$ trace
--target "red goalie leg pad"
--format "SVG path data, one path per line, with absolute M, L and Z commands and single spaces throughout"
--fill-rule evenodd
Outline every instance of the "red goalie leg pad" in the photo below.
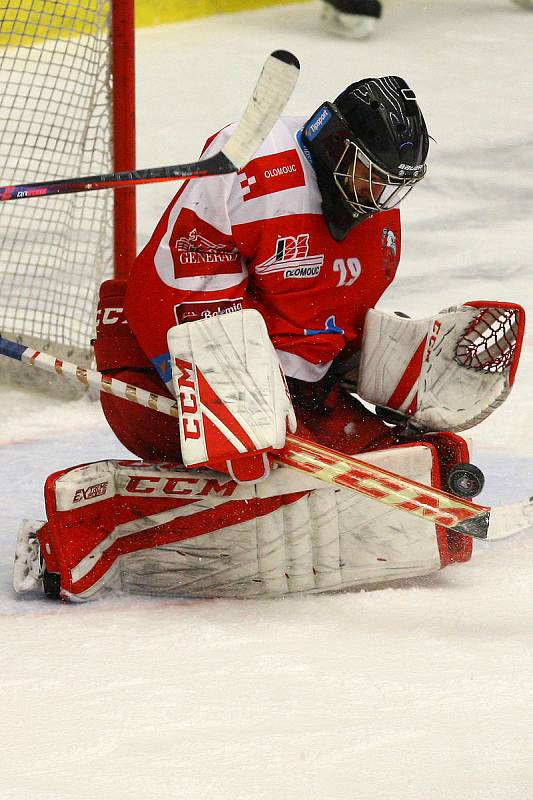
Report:
M 97 368 L 100 372 L 154 393 L 170 397 L 170 393 L 157 374 L 151 363 L 141 350 L 124 314 L 124 298 L 126 282 L 122 280 L 110 280 L 103 283 L 100 290 L 100 299 L 97 314 L 97 337 L 94 345 Z M 126 448 L 143 460 L 166 461 L 181 461 L 181 453 L 177 420 L 144 407 L 101 393 L 101 405 L 109 425 L 117 437 Z
M 267 498 L 245 497 L 241 487 L 233 480 L 216 475 L 186 473 L 181 465 L 157 465 L 134 461 L 115 462 L 111 461 L 78 466 L 52 474 L 45 483 L 45 499 L 48 522 L 37 534 L 48 572 L 58 574 L 60 579 L 60 596 L 64 599 L 92 599 L 111 589 L 121 589 L 117 562 L 122 557 L 142 550 L 155 548 L 206 534 L 225 527 L 269 514 L 284 505 L 291 505 L 307 493 L 301 492 Z M 241 498 L 232 499 L 234 494 Z

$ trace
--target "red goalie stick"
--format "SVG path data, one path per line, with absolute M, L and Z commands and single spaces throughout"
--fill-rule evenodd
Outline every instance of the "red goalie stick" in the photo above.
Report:
M 237 127 L 222 150 L 210 158 L 184 164 L 144 169 L 128 172 L 120 172 L 11 186 L 0 188 L 0 201 L 4 201 L 113 188 L 117 189 L 142 184 L 181 179 L 186 179 L 225 174 L 238 171 L 250 160 L 270 131 L 283 110 L 292 93 L 299 75 L 299 63 L 296 57 L 288 51 L 279 50 L 274 52 L 267 58 L 247 107 Z
M 427 486 L 367 463 L 363 460 L 337 452 L 293 435 L 287 435 L 285 448 L 275 456 L 278 462 L 332 484 L 352 490 L 374 500 L 472 537 L 494 540 L 512 535 L 533 526 L 533 499 L 496 507 L 483 506 L 457 497 L 447 492 Z M 92 370 L 86 369 L 0 337 L 0 354 L 57 375 L 61 375 L 128 401 L 177 418 L 179 409 L 173 399 L 152 393 Z

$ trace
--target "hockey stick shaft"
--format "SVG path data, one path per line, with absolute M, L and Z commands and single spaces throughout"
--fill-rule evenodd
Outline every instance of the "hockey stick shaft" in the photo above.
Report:
M 108 377 L 97 371 L 78 366 L 71 362 L 65 361 L 22 344 L 17 343 L 0 336 L 0 354 L 47 372 L 65 377 L 91 387 L 99 392 L 106 393 L 154 410 L 164 414 L 178 418 L 179 414 L 176 403 L 173 399 L 160 395 L 152 393 L 114 378 Z
M 237 127 L 223 149 L 212 157 L 189 163 L 124 172 L 116 172 L 99 175 L 16 185 L 0 188 L 0 201 L 6 201 L 113 188 L 117 189 L 143 184 L 182 179 L 187 179 L 226 174 L 238 171 L 250 160 L 270 131 L 282 112 L 294 89 L 299 73 L 299 62 L 289 51 L 279 50 L 274 52 L 267 58 L 246 109 Z
M 491 509 L 456 497 L 446 492 L 421 484 L 355 458 L 329 449 L 293 435 L 287 435 L 285 448 L 275 456 L 278 462 L 336 486 L 350 489 L 369 498 L 467 535 L 486 539 Z M 174 399 L 149 392 L 114 378 L 108 377 L 97 371 L 79 367 L 74 364 L 0 337 L 0 354 L 40 369 L 75 380 L 98 390 L 176 418 L 180 415 Z

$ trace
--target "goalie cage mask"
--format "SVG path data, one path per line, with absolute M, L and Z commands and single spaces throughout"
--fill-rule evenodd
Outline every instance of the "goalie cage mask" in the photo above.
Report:
M 336 240 L 343 239 L 354 225 L 376 213 L 397 206 L 425 174 L 429 140 L 426 126 L 414 93 L 402 78 L 391 76 L 382 78 L 369 78 L 350 85 L 333 103 L 324 102 L 303 128 L 303 139 L 311 154 L 323 200 L 323 209 L 330 231 Z

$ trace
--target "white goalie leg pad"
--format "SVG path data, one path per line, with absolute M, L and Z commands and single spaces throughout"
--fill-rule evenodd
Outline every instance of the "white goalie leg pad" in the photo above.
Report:
M 240 485 L 227 476 L 207 470 L 188 471 L 176 465 L 120 461 L 107 461 L 84 465 L 49 476 L 45 488 L 48 522 L 28 526 L 17 547 L 18 566 L 15 581 L 17 592 L 37 589 L 43 577 L 42 552 L 48 573 L 56 575 L 60 597 L 78 601 L 94 599 L 115 590 L 166 596 L 195 597 L 269 597 L 334 590 L 433 573 L 450 562 L 447 533 L 429 520 L 413 516 L 346 489 L 329 486 L 309 475 L 279 465 L 263 483 Z M 364 460 L 427 485 L 435 485 L 437 457 L 434 447 L 418 443 L 363 455 Z M 33 540 L 37 534 L 41 551 L 35 549 Z
M 182 456 L 187 467 L 201 466 L 220 467 L 228 462 L 238 463 L 239 459 L 254 453 L 280 449 L 285 445 L 287 422 L 292 433 L 296 430 L 296 420 L 279 361 L 269 337 L 265 322 L 259 312 L 251 308 L 172 327 L 168 334 L 175 393 L 178 401 Z
M 512 386 L 518 363 L 525 322 L 525 311 L 517 304 L 475 301 L 448 309 L 433 317 L 416 320 L 373 309 L 369 311 L 366 318 L 357 386 L 357 391 L 363 400 L 406 414 L 422 430 L 438 430 L 460 431 L 473 427 L 493 412 L 506 398 Z
M 189 597 L 273 597 L 338 590 L 434 573 L 442 567 L 437 530 L 434 523 L 383 505 L 348 490 L 330 487 L 309 476 L 280 467 L 273 471 L 267 481 L 249 488 L 259 498 L 304 491 L 303 495 L 267 514 L 240 522 L 229 523 L 216 531 L 177 542 L 124 555 L 120 560 L 120 581 L 123 591 Z M 432 483 L 435 455 L 429 446 L 418 444 L 363 455 L 364 459 L 423 483 Z M 196 510 L 192 504 L 188 510 L 192 516 Z

